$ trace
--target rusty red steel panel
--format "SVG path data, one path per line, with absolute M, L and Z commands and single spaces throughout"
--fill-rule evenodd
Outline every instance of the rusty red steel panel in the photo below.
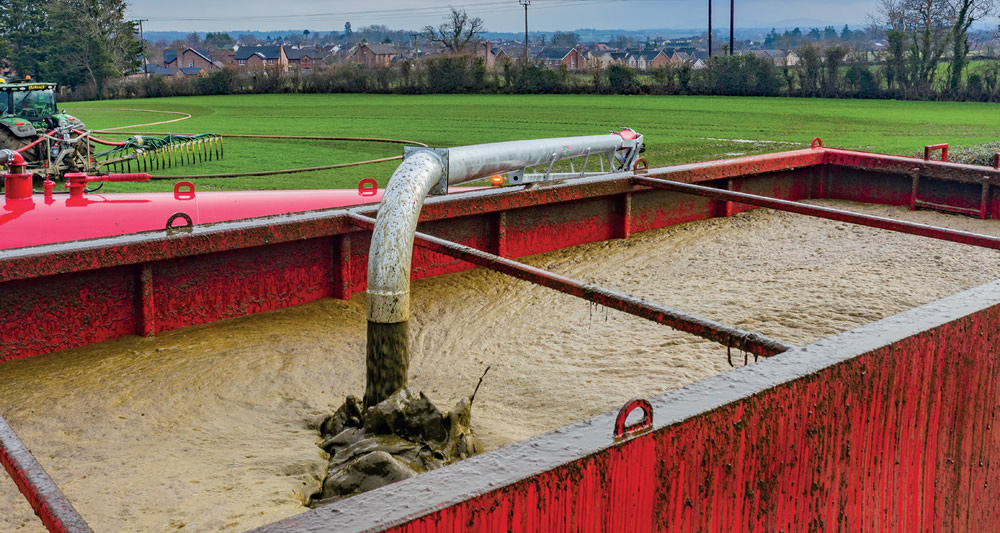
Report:
M 861 169 L 828 165 L 824 165 L 824 194 L 817 197 L 901 206 L 910 205 L 912 180 L 911 176 L 895 173 L 875 173 Z
M 484 531 L 965 531 L 994 528 L 1000 521 L 1000 425 L 1000 280 L 650 399 L 655 416 L 652 429 L 627 439 L 614 439 L 617 410 L 468 460 L 259 528 L 260 533 L 295 531 L 387 531 L 405 533 L 467 530 Z
M 52 532 L 79 533 L 88 533 L 92 530 L 54 483 L 21 440 L 17 436 L 4 419 L 0 416 L 0 463 L 25 497 L 48 531 Z
M 144 263 L 174 258 L 205 254 L 339 234 L 344 232 L 347 226 L 341 210 L 326 210 L 196 226 L 190 232 L 180 231 L 173 233 L 158 231 L 0 251 L 0 283 L 12 280 L 35 278 L 57 274 Z
M 702 162 L 664 167 L 651 168 L 643 175 L 681 182 L 690 183 L 741 177 L 815 166 L 824 163 L 829 149 L 815 148 L 741 157 L 722 160 Z
M 165 331 L 200 323 L 204 323 L 297 305 L 333 295 L 332 247 L 329 239 L 311 239 L 174 259 L 155 263 L 153 270 L 153 292 L 156 296 L 153 305 L 155 312 L 155 331 Z
M 961 182 L 978 183 L 988 182 L 993 186 L 1000 185 L 1000 169 L 995 168 L 950 162 L 930 161 L 906 157 L 830 148 L 817 149 L 823 152 L 822 163 L 832 165 L 862 169 L 872 171 L 879 171 L 910 175 L 918 173 L 922 176 Z
M 938 239 L 993 249 L 1000 249 L 1000 238 L 991 236 L 909 222 L 800 203 L 779 199 L 722 190 L 690 184 L 678 183 L 643 177 L 635 177 L 636 183 L 673 191 L 737 202 L 823 218 Z
M 132 334 L 148 335 L 163 330 L 299 303 L 328 295 L 344 298 L 365 289 L 369 235 L 357 232 L 342 209 L 335 209 L 203 225 L 170 234 L 159 231 L 0 252 L 0 307 L 0 360 L 33 355 Z M 636 187 L 626 178 L 602 176 L 523 188 L 488 189 L 428 199 L 421 216 L 421 230 L 449 240 L 512 258 L 735 212 L 741 207 L 729 202 Z M 871 181 L 907 179 L 899 168 L 917 165 L 930 181 L 940 168 L 982 185 L 981 173 L 992 169 L 821 148 L 648 170 L 649 174 L 796 199 L 818 193 L 867 201 L 859 178 L 839 189 L 835 177 L 816 179 L 815 170 L 828 169 L 831 156 L 889 171 L 867 174 Z M 258 247 L 262 249 L 305 241 L 320 243 L 304 256 L 311 264 L 291 265 L 282 259 L 278 269 L 254 263 L 267 261 L 265 252 L 239 252 Z M 414 278 L 458 271 L 472 266 L 432 251 L 418 250 L 414 257 Z M 1000 210 L 1000 197 L 988 188 L 976 191 L 979 212 L 995 216 Z M 246 281 L 231 286 L 209 268 L 233 274 Z M 292 283 L 303 286 L 294 295 L 283 288 Z M 37 330 L 26 342 L 20 336 L 29 328 Z M 359 212 L 373 216 L 376 206 L 362 207 Z M 976 203 L 971 198 L 955 202 Z M 110 293 L 107 284 L 119 287 Z M 207 298 L 210 309 L 201 309 Z M 88 285 L 98 292 L 92 297 Z
M 47 353 L 55 350 L 84 345 L 137 332 L 135 299 L 137 275 L 134 267 L 117 267 L 106 269 L 10 282 L 0 285 L 0 362 Z

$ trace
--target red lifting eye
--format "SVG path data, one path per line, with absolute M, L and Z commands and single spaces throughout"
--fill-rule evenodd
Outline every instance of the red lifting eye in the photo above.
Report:
M 376 180 L 372 178 L 365 178 L 360 180 L 358 186 L 358 191 L 359 195 L 364 197 L 376 195 L 378 190 L 378 185 Z

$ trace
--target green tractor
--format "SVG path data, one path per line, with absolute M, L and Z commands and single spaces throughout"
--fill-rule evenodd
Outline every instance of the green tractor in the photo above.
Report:
M 43 172 L 47 165 L 58 171 L 87 171 L 93 168 L 92 162 L 93 148 L 85 131 L 85 125 L 77 118 L 58 111 L 56 104 L 55 93 L 56 85 L 51 83 L 38 83 L 28 80 L 11 84 L 0 78 L 0 149 L 9 149 L 21 152 L 33 170 Z
M 49 176 L 58 176 L 65 172 L 104 172 L 108 170 L 145 172 L 169 168 L 183 164 L 222 158 L 222 136 L 208 133 L 192 135 L 171 134 L 161 138 L 134 136 L 120 142 L 98 139 L 77 117 L 58 111 L 55 94 L 56 84 L 28 81 L 9 83 L 0 78 L 0 149 L 9 149 L 20 152 L 29 164 L 29 169 L 40 179 Z M 96 151 L 97 144 L 107 147 L 102 151 Z

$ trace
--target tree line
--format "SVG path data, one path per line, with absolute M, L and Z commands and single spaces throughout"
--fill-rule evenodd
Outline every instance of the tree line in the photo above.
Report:
M 711 57 L 705 68 L 695 69 L 688 65 L 660 67 L 642 73 L 621 64 L 572 72 L 565 68 L 554 69 L 518 62 L 504 62 L 495 69 L 487 69 L 482 59 L 472 55 L 438 56 L 371 67 L 349 62 L 308 73 L 293 69 L 286 72 L 279 68 L 246 69 L 230 66 L 194 77 L 155 77 L 116 81 L 107 86 L 104 98 L 123 98 L 231 94 L 293 93 L 480 94 L 603 94 L 776 96 L 886 99 L 926 99 L 1000 102 L 1000 61 L 977 62 L 959 91 L 952 91 L 944 80 L 919 95 L 902 89 L 890 80 L 892 65 L 872 65 L 855 57 L 844 48 L 806 46 L 798 50 L 802 62 L 796 66 L 777 66 L 770 58 L 749 54 Z M 69 99 L 93 98 L 87 91 L 77 91 Z

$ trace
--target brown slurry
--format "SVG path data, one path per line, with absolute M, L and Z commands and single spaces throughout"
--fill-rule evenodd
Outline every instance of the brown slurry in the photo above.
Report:
M 95 531 L 162 531 L 182 528 L 198 531 L 241 531 L 304 511 L 303 498 L 317 489 L 328 462 L 319 449 L 319 423 L 350 395 L 364 391 L 366 330 L 363 294 L 348 302 L 329 299 L 289 309 L 164 333 L 149 339 L 133 337 L 0 365 L 0 410 Z M 525 261 L 537 266 L 797 344 L 814 341 L 1000 277 L 1000 255 L 993 251 L 759 209 L 730 218 L 699 222 L 537 256 Z M 487 451 L 618 407 L 631 397 L 655 395 L 728 369 L 724 347 L 489 271 L 475 270 L 414 283 L 409 387 L 424 391 L 437 405 L 453 405 L 471 392 L 486 365 L 493 365 L 476 396 L 474 428 Z M 825 205 L 997 235 L 1000 223 L 901 208 L 822 201 Z M 0 531 L 41 531 L 40 524 L 8 479 L 0 483 Z
M 409 366 L 409 353 L 407 339 L 409 335 L 408 321 L 386 324 L 369 321 L 367 325 L 366 360 L 366 383 L 363 403 L 365 408 L 378 404 L 406 386 Z

